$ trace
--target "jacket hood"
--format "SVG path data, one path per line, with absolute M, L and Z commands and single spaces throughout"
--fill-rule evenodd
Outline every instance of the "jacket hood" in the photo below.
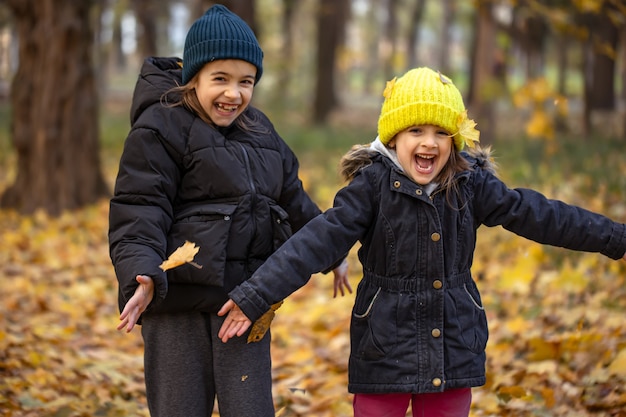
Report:
M 131 124 L 134 124 L 144 110 L 153 104 L 161 102 L 163 98 L 163 94 L 169 90 L 182 84 L 182 60 L 179 58 L 161 58 L 149 57 L 143 63 L 135 88 L 133 95 L 130 114 Z
M 345 181 L 351 181 L 359 170 L 372 164 L 374 158 L 378 155 L 382 155 L 390 159 L 397 165 L 397 157 L 385 146 L 377 139 L 370 144 L 359 144 L 352 147 L 342 158 L 340 162 L 340 173 Z M 489 171 L 495 175 L 497 170 L 497 166 L 492 155 L 491 147 L 482 148 L 477 145 L 473 148 L 467 148 L 460 153 L 470 164 L 473 169 L 481 168 Z

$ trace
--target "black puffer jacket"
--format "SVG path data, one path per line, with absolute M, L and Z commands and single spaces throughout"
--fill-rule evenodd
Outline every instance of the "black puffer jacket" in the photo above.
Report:
M 167 107 L 162 99 L 163 94 L 180 82 L 181 69 L 177 58 L 148 58 L 143 66 L 135 90 L 131 111 L 131 130 L 125 143 L 110 209 L 109 243 L 111 257 L 119 283 L 119 306 L 121 310 L 137 288 L 135 277 L 139 274 L 151 276 L 155 284 L 155 298 L 149 309 L 168 312 L 195 309 L 215 311 L 227 300 L 227 292 L 248 278 L 290 234 L 321 212 L 305 192 L 298 176 L 298 160 L 263 113 L 250 106 L 245 112 L 246 116 L 256 120 L 265 132 L 243 130 L 235 123 L 227 128 L 216 128 L 209 125 L 183 107 Z M 187 240 L 193 242 L 200 248 L 194 260 L 202 269 L 186 264 L 164 273 L 158 265 Z

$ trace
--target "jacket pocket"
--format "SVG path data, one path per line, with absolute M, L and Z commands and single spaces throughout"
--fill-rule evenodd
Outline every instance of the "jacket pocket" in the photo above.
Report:
M 395 301 L 388 297 L 389 293 L 382 291 L 381 287 L 365 286 L 357 293 L 351 323 L 351 344 L 354 348 L 352 354 L 357 358 L 365 360 L 378 360 L 384 358 L 396 344 L 396 321 L 397 307 Z
M 183 244 L 186 240 L 194 243 L 200 248 L 193 261 L 203 268 L 198 268 L 188 264 L 183 265 L 168 271 L 168 280 L 175 283 L 196 284 L 206 285 L 223 286 L 227 246 L 232 220 L 232 215 L 237 208 L 236 204 L 207 204 L 200 206 L 194 207 L 178 216 L 168 235 L 168 256 L 177 248 Z
M 288 213 L 278 205 L 270 203 L 269 207 L 271 215 L 272 223 L 273 250 L 276 250 L 293 234 L 291 226 L 288 220 Z
M 488 334 L 487 319 L 478 290 L 474 282 L 470 281 L 459 287 L 448 290 L 448 298 L 445 310 L 447 326 L 445 330 L 446 337 L 454 339 L 465 346 L 471 351 L 477 354 L 483 352 L 487 346 Z

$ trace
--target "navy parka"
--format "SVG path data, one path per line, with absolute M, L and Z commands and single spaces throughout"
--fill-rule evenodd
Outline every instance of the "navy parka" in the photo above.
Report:
M 253 322 L 272 305 L 306 283 L 311 275 L 360 241 L 358 256 L 363 268 L 363 276 L 358 286 L 351 322 L 351 350 L 349 362 L 349 391 L 353 393 L 422 393 L 477 386 L 485 384 L 485 352 L 488 336 L 487 320 L 479 292 L 470 272 L 478 226 L 499 226 L 536 242 L 582 251 L 599 252 L 613 259 L 620 259 L 626 251 L 626 225 L 617 223 L 601 215 L 545 197 L 530 189 L 510 189 L 487 168 L 488 160 L 465 155 L 473 168 L 459 175 L 459 195 L 436 190 L 429 196 L 422 187 L 408 179 L 387 157 L 377 154 L 370 165 L 361 168 L 352 181 L 337 193 L 333 207 L 313 220 L 278 250 L 250 280 L 234 289 L 229 295 Z

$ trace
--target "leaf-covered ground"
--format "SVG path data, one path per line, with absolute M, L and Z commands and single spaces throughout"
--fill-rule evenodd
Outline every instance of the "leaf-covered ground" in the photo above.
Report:
M 147 416 L 142 373 L 142 342 L 138 331 L 128 334 L 117 332 L 116 281 L 109 261 L 106 235 L 108 202 L 103 201 L 97 205 L 53 219 L 41 213 L 27 217 L 0 210 L 0 417 L 48 416 Z M 490 321 L 487 386 L 475 389 L 471 416 L 626 416 L 626 262 L 615 262 L 596 254 L 580 254 L 534 244 L 498 229 L 481 229 L 474 271 Z M 351 397 L 347 392 L 348 325 L 353 296 L 332 299 L 332 277 L 320 275 L 286 301 L 278 311 L 272 327 L 275 402 L 278 416 L 351 417 Z M 612 192 L 597 186 L 590 192 L 584 176 L 574 176 L 543 192 L 626 221 L 626 195 L 622 188 Z M 315 166 L 302 174 L 317 200 L 329 205 L 335 188 L 320 184 Z M 352 283 L 356 287 L 359 267 L 353 253 L 351 259 Z M 623 165 L 605 168 L 615 176 L 626 177 Z

